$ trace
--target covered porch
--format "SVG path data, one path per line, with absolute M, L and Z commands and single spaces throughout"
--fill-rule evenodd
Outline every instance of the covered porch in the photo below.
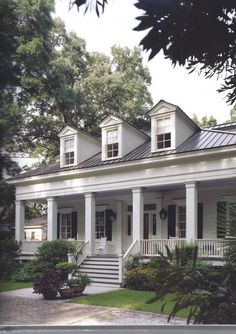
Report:
M 76 240 L 77 244 L 83 247 L 83 257 L 99 254 L 98 247 L 101 243 L 101 239 L 106 238 L 106 244 L 102 254 L 122 256 L 125 260 L 130 254 L 140 253 L 145 256 L 158 256 L 159 252 L 166 253 L 165 244 L 172 250 L 177 245 L 182 245 L 188 243 L 194 243 L 198 245 L 200 258 L 222 259 L 226 243 L 224 239 L 224 235 L 220 235 L 218 228 L 219 203 L 234 202 L 232 182 L 214 181 L 207 182 L 189 182 L 182 184 L 142 187 L 113 191 L 104 191 L 55 196 L 37 200 L 47 202 L 47 240 L 64 239 L 71 239 Z M 43 241 L 25 241 L 24 236 L 24 219 L 25 201 L 19 199 L 16 203 L 16 239 L 22 242 L 22 255 L 33 256 Z M 224 210 L 227 215 L 227 207 L 225 203 Z

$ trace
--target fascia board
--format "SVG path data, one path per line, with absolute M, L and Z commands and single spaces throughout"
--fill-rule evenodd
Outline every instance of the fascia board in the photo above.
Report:
M 81 176 L 96 172 L 107 171 L 112 171 L 118 169 L 133 167 L 141 164 L 144 166 L 150 166 L 157 163 L 163 163 L 176 162 L 192 159 L 190 158 L 198 159 L 202 157 L 209 157 L 216 156 L 220 154 L 230 154 L 236 151 L 235 147 L 230 149 L 226 147 L 220 150 L 219 148 L 215 149 L 211 149 L 211 152 L 204 150 L 201 152 L 196 153 L 196 151 L 192 152 L 185 152 L 176 154 L 172 154 L 160 157 L 152 158 L 147 158 L 138 160 L 134 160 L 129 162 L 123 162 L 112 165 L 98 166 L 87 168 L 79 169 L 71 171 L 62 172 L 45 175 L 29 177 L 24 179 L 14 180 L 9 180 L 8 183 L 17 185 L 34 183 L 42 181 L 42 182 L 49 181 L 53 181 L 58 179 L 67 177 L 72 178 L 79 175 Z

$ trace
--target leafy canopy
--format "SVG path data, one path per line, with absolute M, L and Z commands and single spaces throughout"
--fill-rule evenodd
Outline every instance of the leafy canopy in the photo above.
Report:
M 166 58 L 170 59 L 173 65 L 179 64 L 186 67 L 191 71 L 197 70 L 203 73 L 207 78 L 215 75 L 224 75 L 224 83 L 219 91 L 227 92 L 227 98 L 229 103 L 233 104 L 236 100 L 236 64 L 235 60 L 236 46 L 236 26 L 235 22 L 236 4 L 234 0 L 138 0 L 135 6 L 145 13 L 137 18 L 140 22 L 134 30 L 141 31 L 149 29 L 146 35 L 140 42 L 144 50 L 151 51 L 149 58 L 150 60 L 162 50 Z M 95 7 L 98 15 L 103 11 L 107 1 L 103 0 L 79 0 L 74 3 L 79 7 L 85 4 L 86 12 L 89 7 Z

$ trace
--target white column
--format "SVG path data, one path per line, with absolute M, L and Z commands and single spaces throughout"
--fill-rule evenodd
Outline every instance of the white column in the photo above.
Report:
M 85 241 L 89 241 L 89 245 L 88 250 L 89 253 L 93 253 L 94 252 L 95 240 L 95 219 L 96 209 L 95 194 L 93 193 L 86 193 L 85 196 Z
M 143 217 L 144 203 L 144 199 L 143 188 L 139 187 L 141 188 L 136 188 L 132 189 L 133 199 L 133 241 L 138 239 L 138 243 L 142 238 L 143 240 Z
M 17 200 L 15 202 L 15 239 L 18 241 L 23 241 L 24 239 L 24 229 L 25 211 L 25 205 L 23 201 Z
M 115 228 L 116 233 L 117 247 L 116 246 L 118 254 L 121 254 L 122 252 L 123 245 L 122 244 L 123 237 L 122 228 L 122 220 L 123 214 L 122 216 L 123 209 L 122 211 L 123 203 L 121 201 L 117 201 L 116 204 L 116 220 L 115 225 L 116 223 L 116 230 Z
M 196 182 L 190 182 L 192 183 L 187 183 L 185 184 L 186 190 L 186 238 L 187 242 L 191 242 L 197 239 L 197 189 Z
M 49 241 L 56 240 L 57 238 L 57 203 L 55 197 L 49 197 L 51 198 L 47 198 L 47 240 Z

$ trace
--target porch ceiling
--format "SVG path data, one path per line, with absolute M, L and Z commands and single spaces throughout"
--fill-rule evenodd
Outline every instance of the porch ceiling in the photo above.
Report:
M 236 180 L 231 179 L 229 180 L 217 180 L 219 181 L 214 180 L 201 182 L 198 183 L 198 189 L 221 188 L 229 188 L 229 189 L 233 188 L 235 189 L 236 184 Z M 119 199 L 119 197 L 124 196 L 132 196 L 132 187 L 131 185 L 130 189 L 119 190 L 115 190 L 100 192 L 94 193 L 96 193 L 96 197 L 97 199 L 104 198 L 110 198 Z M 144 194 L 145 192 L 152 193 L 160 193 L 164 191 L 173 191 L 182 190 L 186 189 L 184 184 L 180 184 L 178 185 L 172 185 L 160 186 L 156 185 L 151 187 L 144 188 Z M 60 196 L 58 198 L 58 202 L 81 200 L 85 199 L 84 198 L 84 194 L 70 194 L 72 195 Z

